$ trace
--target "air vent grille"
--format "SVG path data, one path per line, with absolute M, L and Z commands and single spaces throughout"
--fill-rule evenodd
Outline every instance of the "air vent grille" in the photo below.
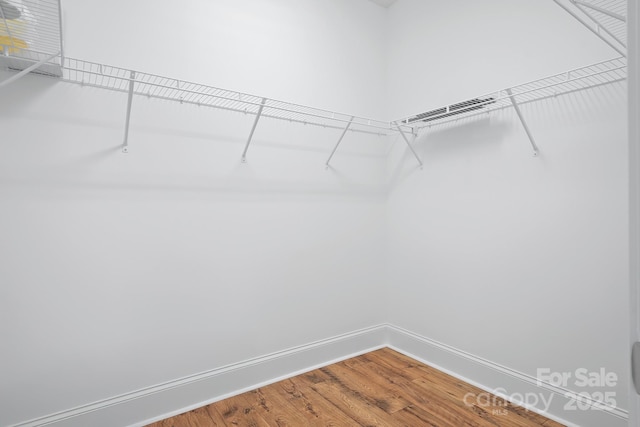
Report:
M 405 121 L 407 124 L 421 121 L 422 122 L 427 122 L 447 117 L 465 113 L 471 111 L 481 109 L 488 105 L 496 102 L 495 98 L 491 97 L 486 98 L 476 98 L 426 112 L 422 113 L 410 118 Z

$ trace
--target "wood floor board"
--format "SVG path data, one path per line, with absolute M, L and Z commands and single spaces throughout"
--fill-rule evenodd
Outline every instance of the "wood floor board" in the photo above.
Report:
M 404 360 L 404 356 L 391 350 L 392 354 L 377 352 L 373 352 L 366 355 L 371 362 L 381 367 L 385 367 L 399 375 L 410 380 L 418 378 L 423 374 L 423 372 L 414 368 L 418 366 L 419 362 L 415 361 L 409 362 Z
M 383 386 L 391 390 L 397 396 L 403 397 L 413 405 L 417 403 L 421 403 L 425 402 L 425 395 L 411 383 L 409 379 L 398 372 L 386 366 L 373 362 L 358 365 L 352 368 L 368 378 L 375 386 Z
M 322 382 L 314 385 L 313 390 L 339 410 L 355 421 L 354 425 L 363 426 L 380 426 L 393 425 L 393 417 L 388 413 L 371 402 L 359 392 L 346 387 L 338 387 L 334 384 L 326 382 Z
M 317 417 L 318 423 L 313 425 L 326 426 L 361 426 L 358 422 L 346 412 L 338 409 L 336 405 L 322 396 L 314 386 L 321 383 L 309 384 L 298 378 L 292 378 L 287 384 L 286 389 L 294 395 L 298 395 L 305 401 L 305 406 Z
M 398 425 L 415 426 L 453 427 L 489 427 L 481 421 L 468 418 L 462 418 L 450 413 L 439 411 L 435 412 L 418 406 L 411 406 L 393 415 L 401 424 Z
M 406 407 L 411 405 L 411 402 L 405 399 L 391 388 L 388 383 L 382 381 L 376 382 L 376 377 L 371 375 L 367 375 L 354 368 L 348 368 L 339 363 L 327 368 L 332 370 L 341 381 L 341 385 L 349 389 L 362 395 L 362 399 L 378 407 L 388 413 L 393 413 Z
M 296 427 L 302 425 L 311 425 L 312 418 L 307 417 L 307 412 L 291 402 L 279 383 L 255 390 L 246 394 L 247 398 L 256 412 L 270 425 L 282 427 Z
M 243 394 L 238 396 L 232 397 L 221 401 L 214 405 L 217 410 L 221 415 L 226 426 L 243 427 L 266 427 L 270 425 L 258 414 L 256 410 L 246 398 L 246 395 Z M 175 426 L 179 427 L 183 426 Z
M 370 427 L 374 426 L 407 427 L 529 427 L 537 426 L 562 427 L 559 423 L 501 399 L 465 382 L 392 350 L 385 348 L 288 379 L 153 424 L 149 427 L 296 427 L 300 426 L 321 427 Z M 489 405 L 477 400 L 476 396 L 488 396 L 493 404 Z
M 296 378 L 289 379 L 281 384 L 283 390 L 297 400 L 310 421 L 309 426 L 348 426 L 356 424 L 356 421 L 341 411 L 337 411 L 335 405 L 320 396 L 308 385 Z

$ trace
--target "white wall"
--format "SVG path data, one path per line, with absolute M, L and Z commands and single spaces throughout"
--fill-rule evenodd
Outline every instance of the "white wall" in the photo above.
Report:
M 328 172 L 322 167 L 340 132 L 262 120 L 244 166 L 239 158 L 253 118 L 200 108 L 135 98 L 128 156 L 119 153 L 126 96 L 29 76 L 3 90 L 0 100 L 0 335 L 2 346 L 0 425 L 10 424 L 386 321 L 528 374 L 543 366 L 558 370 L 606 367 L 625 377 L 626 255 L 626 186 L 624 86 L 620 84 L 522 107 L 543 153 L 535 160 L 512 111 L 433 130 L 416 143 L 426 167 L 420 172 L 398 139 L 387 162 L 385 140 L 349 133 Z M 361 0 L 187 0 L 177 6 L 148 1 L 99 3 L 64 0 L 66 55 L 361 115 L 396 118 L 616 55 L 550 2 L 493 0 L 489 2 L 401 0 L 387 10 Z M 625 387 L 621 381 L 617 401 L 624 407 Z
M 390 162 L 392 185 L 389 209 L 391 323 L 501 365 L 535 377 L 537 368 L 572 372 L 581 367 L 597 371 L 601 366 L 618 374 L 617 403 L 624 409 L 627 404 L 626 334 L 628 261 L 626 115 L 626 86 L 620 83 L 522 106 L 522 111 L 539 145 L 542 156 L 534 158 L 526 136 L 512 109 L 427 130 L 416 142 L 416 149 L 426 164 L 421 172 L 403 143 L 398 142 Z M 548 2 L 510 1 L 475 2 L 471 1 L 435 2 L 403 0 L 391 9 L 391 44 L 403 47 L 390 53 L 397 65 L 390 70 L 391 104 L 400 115 L 399 99 L 408 98 L 408 105 L 454 102 L 561 70 L 616 56 L 584 29 L 560 26 L 564 12 Z M 427 54 L 416 54 L 418 39 Z
M 129 155 L 120 154 L 126 96 L 30 76 L 4 89 L 0 98 L 0 333 L 2 345 L 0 425 L 7 425 L 382 322 L 383 250 L 385 240 L 384 139 L 350 133 L 334 159 L 334 170 L 325 171 L 324 163 L 341 131 L 263 120 L 259 125 L 245 166 L 239 158 L 254 117 L 139 98 L 134 99 Z M 186 14 L 175 13 L 176 3 L 110 1 L 109 5 L 69 0 L 64 2 L 67 55 L 235 88 L 340 110 L 376 114 L 371 105 L 382 105 L 373 88 L 384 79 L 377 33 L 384 11 L 366 1 L 306 0 L 204 2 L 200 0 L 179 2 Z M 196 25 L 185 25 L 185 19 L 203 20 Z
M 366 0 L 303 0 L 279 0 L 266 2 L 261 0 L 195 0 L 163 5 L 146 0 L 138 1 L 89 2 L 80 0 L 63 0 L 66 56 L 160 74 L 181 79 L 347 113 L 380 118 L 383 105 L 382 93 L 378 90 L 385 82 L 386 58 L 381 48 L 385 38 L 386 10 Z

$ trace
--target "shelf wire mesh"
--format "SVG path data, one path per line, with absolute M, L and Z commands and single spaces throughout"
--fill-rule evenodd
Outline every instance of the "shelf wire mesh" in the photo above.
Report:
M 185 81 L 72 58 L 63 58 L 59 0 L 0 0 L 0 54 L 0 64 L 16 70 L 24 69 L 52 55 L 59 54 L 36 71 L 42 74 L 58 77 L 65 81 L 110 90 L 128 92 L 132 83 L 134 94 L 145 97 L 215 108 L 251 115 L 261 114 L 265 117 L 309 125 L 340 129 L 348 127 L 349 131 L 385 135 L 397 132 L 396 123 L 413 132 L 420 128 L 448 122 L 509 107 L 515 102 L 521 104 L 626 79 L 626 58 L 616 58 L 530 82 L 392 122 L 360 117 Z M 624 20 L 627 0 L 569 0 L 596 20 L 615 37 L 626 43 L 626 26 Z M 16 26 L 18 20 L 25 21 Z
M 626 15 L 627 11 L 627 0 L 573 0 L 572 3 L 598 25 L 612 37 L 621 45 L 626 47 L 627 37 Z
M 518 104 L 524 104 L 592 88 L 625 80 L 627 76 L 627 62 L 624 57 L 620 57 L 550 76 L 478 97 L 473 99 L 474 103 L 467 101 L 439 108 L 430 112 L 413 115 L 403 118 L 399 122 L 417 129 L 438 125 L 466 118 L 488 113 L 513 106 L 512 98 Z M 465 107 L 451 108 L 459 105 L 469 105 Z
M 133 72 L 126 69 L 65 57 L 62 80 L 83 85 L 124 92 L 128 92 L 131 83 L 133 83 L 133 93 L 144 97 L 214 108 L 252 115 L 257 115 L 263 102 L 262 116 L 292 122 L 331 128 L 345 129 L 349 124 L 349 131 L 386 135 L 392 132 L 390 122 L 354 116 L 239 92 L 142 72 Z

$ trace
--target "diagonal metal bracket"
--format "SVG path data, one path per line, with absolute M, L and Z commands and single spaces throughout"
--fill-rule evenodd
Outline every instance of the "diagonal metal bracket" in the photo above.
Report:
M 345 136 L 352 124 L 354 119 L 353 115 L 350 120 L 344 129 L 340 137 L 332 151 L 327 161 L 326 162 L 326 168 L 329 168 L 329 164 L 331 160 Z
M 577 0 L 568 0 L 594 22 L 595 28 L 588 22 L 568 7 L 559 0 L 554 0 L 554 2 L 577 20 L 622 56 L 626 57 L 627 55 L 625 51 L 610 40 L 602 35 L 600 31 L 602 29 L 611 37 L 619 43 L 624 46 L 624 44 L 614 36 L 592 16 L 584 10 L 582 6 L 583 2 L 577 3 Z
M 588 3 L 576 0 L 570 0 L 574 5 L 577 8 L 589 18 L 593 22 L 596 27 L 596 31 L 599 37 L 604 39 L 599 31 L 604 31 L 608 36 L 615 40 L 618 44 L 626 49 L 626 44 L 610 31 L 606 26 L 601 24 L 597 17 L 592 14 L 588 9 L 589 8 L 596 11 L 626 22 L 626 18 L 608 11 L 602 8 L 596 8 Z
M 263 98 L 257 113 L 249 136 L 243 151 L 242 156 L 242 163 L 247 163 L 246 157 L 249 146 L 251 142 L 258 123 L 262 115 L 263 110 L 266 102 L 266 98 Z
M 571 0 L 571 2 L 577 5 L 581 5 L 616 19 L 621 21 L 626 22 L 626 17 L 624 16 L 604 8 L 587 2 L 583 0 Z
M 134 90 L 135 78 L 136 76 L 134 71 L 130 71 L 130 77 L 128 93 L 128 99 L 127 106 L 125 123 L 124 138 L 122 150 L 123 153 L 128 153 L 128 141 L 130 122 Z
M 533 149 L 533 155 L 538 157 L 539 150 L 524 118 L 520 110 L 519 106 L 512 93 L 511 89 L 506 89 L 507 94 L 508 94 L 512 104 L 521 123 L 528 137 L 530 142 Z
M 402 129 L 400 125 L 396 122 L 395 124 L 397 129 L 409 148 L 414 156 L 418 162 L 421 168 L 423 167 L 423 163 L 419 156 L 418 156 L 411 143 Z M 417 137 L 417 135 L 414 135 L 413 140 L 414 142 Z
M 25 75 L 35 70 L 41 66 L 48 62 L 52 59 L 60 55 L 60 52 L 50 55 L 43 59 L 33 64 L 16 74 L 0 82 L 0 87 L 8 85 L 13 82 L 19 79 Z

